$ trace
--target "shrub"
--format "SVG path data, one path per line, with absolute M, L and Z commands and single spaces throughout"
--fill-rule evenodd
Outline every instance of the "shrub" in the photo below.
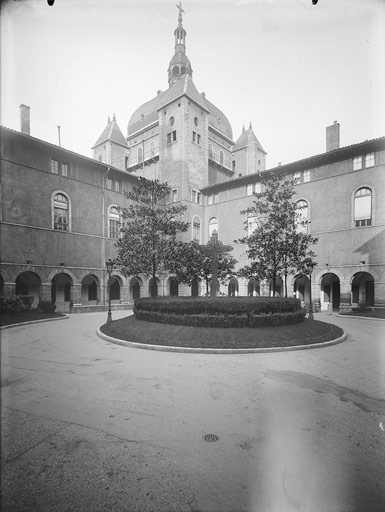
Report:
M 38 309 L 44 313 L 54 313 L 56 309 L 56 304 L 53 303 L 49 301 L 40 301 L 38 305 Z
M 20 296 L 16 295 L 12 295 L 10 296 L 1 298 L 1 313 L 6 314 L 15 314 L 23 312 L 27 309 Z
M 248 322 L 247 314 L 241 315 L 232 315 L 196 314 L 189 315 L 185 314 L 181 315 L 160 313 L 155 311 L 146 311 L 140 310 L 135 312 L 135 317 L 139 320 L 176 325 L 183 325 L 199 327 L 246 327 Z
M 33 302 L 34 300 L 34 296 L 28 295 L 19 295 L 20 298 L 26 308 L 26 310 L 30 310 Z

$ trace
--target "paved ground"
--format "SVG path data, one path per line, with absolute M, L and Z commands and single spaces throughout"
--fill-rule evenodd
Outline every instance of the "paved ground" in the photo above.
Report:
M 282 353 L 231 355 L 169 353 L 134 349 L 111 344 L 95 336 L 96 327 L 105 322 L 105 314 L 74 315 L 70 319 L 2 331 L 2 457 L 2 511 L 44 511 L 237 512 L 345 512 L 385 510 L 385 398 L 384 387 L 385 349 L 384 322 L 330 317 L 319 313 L 316 318 L 343 326 L 349 338 L 341 344 L 320 349 Z M 205 434 L 217 434 L 218 442 L 205 442 Z M 126 315 L 113 312 L 114 319 Z

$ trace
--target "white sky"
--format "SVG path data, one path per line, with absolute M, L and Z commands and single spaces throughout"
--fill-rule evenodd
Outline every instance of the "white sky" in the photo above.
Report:
M 208 99 L 224 112 L 232 125 L 235 140 L 240 135 L 243 123 L 247 128 L 251 120 L 254 131 L 267 153 L 268 167 L 325 152 L 325 127 L 337 120 L 341 123 L 341 146 L 385 135 L 385 0 L 319 0 L 315 7 L 310 0 L 182 0 L 187 53 L 193 68 L 193 80 L 199 92 L 205 91 Z M 2 0 L 1 10 L 1 124 L 19 131 L 19 104 L 23 103 L 31 107 L 31 135 L 56 144 L 60 124 L 62 146 L 90 157 L 90 149 L 106 125 L 108 116 L 115 112 L 122 132 L 126 135 L 128 120 L 136 108 L 156 95 L 157 89 L 167 89 L 167 68 L 174 51 L 174 35 L 178 14 L 175 0 L 55 0 L 53 8 L 44 0 Z

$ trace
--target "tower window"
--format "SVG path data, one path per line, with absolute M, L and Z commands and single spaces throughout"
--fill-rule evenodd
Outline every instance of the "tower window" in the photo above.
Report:
M 201 135 L 194 131 L 192 133 L 192 138 L 193 142 L 196 142 L 194 143 L 200 144 L 201 142 Z
M 224 155 L 222 149 L 219 153 L 220 166 L 221 165 L 223 165 L 224 161 Z
M 174 75 L 178 75 L 179 73 L 179 68 L 178 66 L 174 66 L 173 71 L 172 69 L 172 74 Z
M 174 117 L 170 117 L 169 122 L 170 126 L 173 126 L 174 124 L 174 120 L 175 122 Z
M 176 132 L 175 130 L 167 134 L 167 144 L 171 144 L 171 143 L 176 141 Z
M 198 126 L 198 118 L 196 117 L 194 117 L 194 122 L 195 126 Z

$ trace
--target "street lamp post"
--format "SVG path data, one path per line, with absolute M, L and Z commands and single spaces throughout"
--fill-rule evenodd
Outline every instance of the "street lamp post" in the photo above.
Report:
M 107 323 L 111 323 L 112 321 L 111 306 L 111 277 L 114 266 L 114 262 L 110 259 L 106 262 L 106 267 L 108 275 L 108 310 Z
M 313 312 L 312 297 L 312 291 L 311 286 L 312 278 L 312 274 L 314 267 L 316 264 L 315 263 L 310 261 L 311 262 L 307 262 L 306 264 L 309 270 L 309 287 L 310 297 L 309 312 L 308 319 L 310 320 L 314 320 Z

